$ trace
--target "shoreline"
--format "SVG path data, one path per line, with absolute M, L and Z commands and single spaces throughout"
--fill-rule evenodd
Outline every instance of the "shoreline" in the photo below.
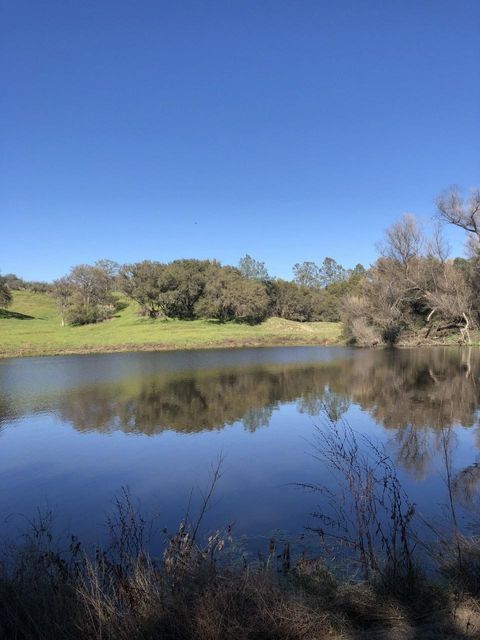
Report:
M 170 352 L 183 350 L 233 349 L 302 346 L 348 346 L 342 335 L 342 326 L 340 322 L 308 322 L 304 323 L 272 317 L 257 326 L 201 320 L 182 320 L 152 321 L 139 315 L 137 306 L 130 304 L 115 317 L 98 324 L 75 327 L 59 325 L 58 311 L 52 299 L 45 294 L 18 290 L 9 317 L 0 318 L 0 359 L 30 357 L 43 357 L 73 355 L 91 355 L 109 353 Z M 460 344 L 458 332 L 424 339 L 420 332 L 406 332 L 393 348 L 444 347 L 464 347 L 469 345 Z M 480 331 L 472 331 L 472 346 L 480 346 Z M 377 349 L 390 348 L 386 345 L 370 347 Z
M 316 340 L 309 341 L 304 339 L 303 340 L 278 338 L 266 338 L 265 340 L 259 339 L 247 339 L 243 340 L 235 339 L 227 339 L 210 342 L 201 342 L 197 344 L 139 343 L 130 343 L 107 345 L 88 345 L 73 347 L 47 349 L 39 348 L 28 348 L 24 350 L 0 351 L 0 360 L 12 358 L 33 357 L 45 357 L 75 355 L 95 355 L 121 353 L 160 352 L 193 351 L 220 349 L 267 348 L 278 347 L 320 347 L 324 346 L 335 347 L 347 346 L 344 341 Z
M 141 344 L 131 343 L 107 345 L 89 345 L 74 347 L 47 349 L 28 349 L 9 352 L 0 351 L 0 360 L 19 358 L 46 357 L 113 354 L 120 353 L 152 353 L 186 351 L 196 351 L 230 349 L 249 349 L 283 347 L 352 347 L 358 349 L 396 349 L 401 350 L 405 349 L 449 347 L 454 348 L 480 348 L 480 342 L 475 342 L 471 344 L 461 344 L 447 341 L 435 342 L 400 343 L 392 346 L 382 345 L 371 347 L 363 347 L 355 345 L 349 345 L 343 340 L 331 341 L 327 339 L 320 341 L 292 340 L 280 338 L 278 340 L 274 339 L 241 340 L 227 339 L 220 341 L 188 344 L 146 343 Z

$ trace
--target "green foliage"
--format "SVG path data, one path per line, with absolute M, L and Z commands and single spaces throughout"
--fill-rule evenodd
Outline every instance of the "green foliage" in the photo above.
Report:
M 294 277 L 294 281 L 298 284 L 312 289 L 325 288 L 335 283 L 341 282 L 349 277 L 349 272 L 331 257 L 326 257 L 320 266 L 313 262 L 296 263 L 293 268 Z
M 72 303 L 73 287 L 68 277 L 64 277 L 53 281 L 51 289 L 51 294 L 56 300 L 58 308 L 60 313 L 62 326 L 64 326 L 67 312 Z
M 96 323 L 106 319 L 110 314 L 101 312 L 103 311 L 96 305 L 87 305 L 80 303 L 74 304 L 68 308 L 66 316 L 67 322 L 72 325 L 77 326 Z
M 316 288 L 321 286 L 320 279 L 320 268 L 313 262 L 307 261 L 302 263 L 296 263 L 293 268 L 294 282 L 299 285 L 310 288 Z
M 338 263 L 332 257 L 326 257 L 319 269 L 319 277 L 321 286 L 327 287 L 345 280 L 348 276 L 348 271 Z
M 244 278 L 238 270 L 232 267 L 223 267 L 215 269 L 206 285 L 204 294 L 197 304 L 197 314 L 202 317 L 218 319 L 222 322 L 233 320 L 253 324 L 259 323 L 268 316 L 269 300 L 265 284 L 258 281 Z
M 312 292 L 313 308 L 312 320 L 317 321 L 339 321 L 340 317 L 339 306 L 341 300 L 347 291 L 347 287 L 335 288 L 334 284 L 332 287 Z
M 176 260 L 165 266 L 161 279 L 166 292 L 166 303 L 164 309 L 166 316 L 181 319 L 192 319 L 196 317 L 195 305 L 202 295 L 210 277 L 220 269 L 220 265 L 214 262 L 191 259 Z
M 232 267 L 222 267 L 218 262 L 184 259 L 165 264 L 146 261 L 132 265 L 127 265 L 120 269 L 119 280 L 122 291 L 141 306 L 150 317 L 155 318 L 161 313 L 166 317 L 191 320 L 197 317 L 214 318 L 224 322 L 230 320 L 251 323 L 259 322 L 267 316 L 269 303 L 265 285 L 257 280 L 244 277 L 240 271 Z
M 89 324 L 99 322 L 113 316 L 117 309 L 118 298 L 113 294 L 114 279 L 105 267 L 98 263 L 94 265 L 79 265 L 71 269 L 69 275 L 54 282 L 52 286 L 52 294 L 56 299 L 60 312 L 63 326 L 66 319 L 69 324 L 78 325 Z
M 477 250 L 473 252 L 473 255 L 467 259 L 463 258 L 455 258 L 453 262 L 454 267 L 461 273 L 472 292 L 473 297 L 480 301 L 480 254 L 477 247 Z M 480 323 L 480 307 L 477 311 L 478 320 Z
M 34 292 L 38 293 L 42 292 L 43 293 L 50 292 L 51 290 L 51 284 L 47 282 L 41 281 L 29 281 L 27 282 L 26 283 L 26 288 L 31 291 Z
M 315 282 L 310 279 L 310 285 L 271 279 L 264 264 L 247 255 L 240 262 L 240 267 L 223 266 L 217 261 L 191 259 L 178 259 L 167 264 L 149 260 L 121 266 L 110 260 L 101 260 L 92 265 L 79 265 L 73 268 L 68 276 L 55 281 L 48 289 L 57 301 L 62 324 L 80 325 L 97 323 L 113 316 L 118 310 L 118 301 L 113 292 L 117 289 L 140 306 L 140 313 L 152 319 L 159 317 L 186 320 L 204 318 L 255 324 L 272 315 L 289 320 L 305 322 L 322 321 L 337 321 L 339 317 L 339 300 L 349 291 L 354 280 L 353 272 L 347 281 L 348 272 L 331 258 L 326 258 L 320 268 L 310 262 L 298 266 L 298 281 L 308 281 L 307 272 L 316 278 Z M 46 290 L 41 286 L 34 290 Z
M 272 314 L 285 319 L 302 322 L 311 321 L 314 314 L 314 303 L 311 290 L 305 286 L 279 279 L 272 282 L 269 288 L 269 293 L 271 302 Z
M 165 264 L 157 262 L 145 261 L 121 267 L 119 272 L 118 281 L 122 292 L 140 305 L 145 315 L 155 318 L 159 316 L 184 319 L 193 319 L 195 315 L 195 305 L 204 291 L 207 280 L 220 266 L 215 262 L 190 259 L 184 259 Z
M 120 264 L 115 261 L 108 259 L 100 259 L 95 262 L 95 266 L 101 270 L 111 279 L 115 279 L 118 275 L 120 268 Z
M 324 294 L 318 296 L 316 320 L 339 322 L 341 318 L 341 308 L 343 300 L 350 295 L 354 295 L 360 290 L 363 279 L 365 277 L 366 271 L 362 265 L 357 265 L 354 270 L 345 273 L 342 279 L 334 281 L 319 293 Z
M 350 282 L 352 282 L 356 284 L 366 275 L 367 271 L 363 265 L 359 263 L 358 263 L 350 273 L 349 278 Z
M 46 282 L 38 281 L 27 281 L 13 273 L 3 275 L 3 280 L 10 290 L 13 291 L 25 289 L 38 292 L 47 292 L 50 288 L 50 284 Z
M 122 266 L 119 272 L 118 279 L 120 288 L 124 294 L 139 304 L 142 312 L 152 318 L 156 318 L 164 308 L 165 304 L 163 297 L 164 292 L 164 286 L 161 280 L 165 267 L 162 263 L 147 260 L 140 262 Z
M 27 283 L 21 278 L 15 274 L 11 273 L 5 274 L 2 278 L 3 282 L 8 286 L 10 290 L 19 290 L 25 288 Z
M 261 280 L 265 281 L 269 279 L 269 275 L 265 263 L 254 259 L 247 253 L 239 262 L 239 270 L 244 277 L 251 279 Z
M 306 285 L 279 279 L 270 282 L 268 288 L 272 315 L 295 321 L 306 322 L 315 322 L 319 321 L 330 322 L 338 322 L 340 318 L 340 309 L 343 298 L 357 289 L 365 271 L 361 265 L 357 265 L 356 269 L 351 272 L 342 271 L 342 279 L 336 280 L 326 287 L 322 288 L 318 286 L 311 287 Z
M 8 285 L 5 277 L 0 276 L 0 307 L 5 308 L 11 304 L 12 300 L 12 294 L 9 286 Z
M 120 298 L 123 306 L 109 321 L 81 326 L 61 326 L 58 314 L 57 299 L 50 295 L 23 290 L 13 292 L 13 302 L 11 308 L 0 321 L 0 356 L 39 355 L 61 353 L 80 353 L 149 350 L 190 349 L 235 346 L 264 346 L 292 344 L 313 344 L 334 343 L 339 340 L 341 326 L 337 323 L 297 323 L 277 318 L 270 318 L 260 324 L 254 325 L 243 323 L 220 323 L 214 320 L 195 319 L 187 321 L 171 319 L 165 320 L 155 320 L 139 314 L 140 308 L 137 303 Z M 17 317 L 28 318 L 20 321 Z

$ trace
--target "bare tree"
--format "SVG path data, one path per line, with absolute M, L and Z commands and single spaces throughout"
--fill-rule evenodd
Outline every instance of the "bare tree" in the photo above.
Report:
M 469 297 L 471 310 L 462 315 L 465 323 L 464 332 L 465 336 L 469 338 L 468 332 L 472 317 L 477 324 L 480 317 L 480 310 L 478 303 L 480 292 L 480 187 L 472 188 L 469 195 L 464 197 L 457 186 L 452 186 L 441 194 L 436 200 L 437 215 L 440 220 L 458 227 L 467 232 L 467 260 L 455 260 L 463 265 L 463 275 L 470 293 Z
M 407 269 L 412 261 L 420 255 L 423 243 L 423 235 L 415 218 L 409 214 L 405 214 L 399 221 L 395 223 L 386 230 L 385 244 L 382 252 L 384 256 L 401 264 Z
M 469 276 L 472 266 L 467 260 L 460 263 L 448 259 L 448 246 L 442 237 L 440 227 L 436 227 L 432 238 L 426 242 L 415 219 L 411 216 L 405 216 L 387 230 L 381 256 L 370 269 L 362 284 L 360 300 L 349 300 L 342 310 L 346 335 L 360 343 L 374 344 L 376 335 L 380 334 L 382 342 L 394 343 L 404 330 L 416 332 L 423 323 L 426 327 L 425 337 L 429 337 L 431 333 L 451 329 L 460 330 L 462 340 L 470 343 L 470 330 L 475 325 L 473 277 Z
M 56 299 L 58 308 L 60 313 L 62 327 L 65 326 L 66 313 L 72 303 L 73 287 L 68 277 L 62 277 L 62 278 L 55 280 L 52 285 L 52 296 Z
M 437 214 L 440 219 L 448 223 L 459 227 L 470 233 L 480 238 L 480 189 L 476 188 L 472 189 L 469 198 L 463 198 L 458 187 L 453 186 L 441 194 L 436 200 Z
M 462 271 L 450 261 L 439 266 L 439 277 L 435 278 L 434 284 L 426 293 L 425 298 L 431 309 L 427 317 L 429 323 L 437 314 L 446 324 L 437 328 L 442 329 L 459 327 L 462 339 L 470 344 L 470 330 L 473 324 L 472 317 L 472 292 Z M 427 336 L 430 335 L 432 324 L 427 331 Z
M 432 237 L 427 242 L 427 257 L 436 260 L 442 264 L 444 264 L 448 258 L 450 253 L 450 246 L 443 234 L 441 225 L 439 221 L 433 227 Z

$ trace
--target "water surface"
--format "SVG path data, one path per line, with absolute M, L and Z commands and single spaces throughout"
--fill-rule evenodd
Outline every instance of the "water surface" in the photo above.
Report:
M 62 532 L 74 532 L 89 541 L 101 541 L 106 534 L 102 524 L 116 494 L 126 485 L 148 514 L 157 513 L 160 524 L 172 530 L 184 514 L 193 488 L 192 510 L 198 502 L 197 489 L 206 486 L 210 466 L 222 454 L 224 473 L 206 526 L 221 526 L 235 521 L 235 532 L 259 543 L 278 530 L 294 535 L 302 531 L 319 499 L 292 486 L 299 482 L 330 482 L 326 468 L 314 457 L 312 445 L 316 425 L 323 425 L 325 406 L 333 417 L 346 420 L 356 430 L 384 443 L 395 462 L 406 490 L 424 518 L 440 518 L 446 501 L 445 452 L 447 448 L 459 503 L 463 506 L 461 525 L 467 527 L 480 483 L 480 352 L 476 349 L 359 350 L 336 347 L 290 347 L 282 348 L 98 355 L 0 360 L 0 512 L 1 534 L 15 537 L 39 509 L 53 512 L 56 525 Z

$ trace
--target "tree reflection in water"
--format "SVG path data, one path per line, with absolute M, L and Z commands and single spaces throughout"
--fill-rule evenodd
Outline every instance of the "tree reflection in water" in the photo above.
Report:
M 13 397 L 0 395 L 0 424 L 24 413 L 49 410 L 79 430 L 109 432 L 121 429 L 124 433 L 154 435 L 169 430 L 186 433 L 220 429 L 239 421 L 251 432 L 268 425 L 273 412 L 282 404 L 295 403 L 298 410 L 314 417 L 326 409 L 333 418 L 340 419 L 353 403 L 370 415 L 376 423 L 391 431 L 397 462 L 419 477 L 423 476 L 431 458 L 439 449 L 442 430 L 455 426 L 474 428 L 480 446 L 480 432 L 478 425 L 480 398 L 480 353 L 478 349 L 429 348 L 404 350 L 353 350 L 348 357 L 312 363 L 244 365 L 230 368 L 211 368 L 141 374 L 120 380 L 75 386 L 57 393 L 53 392 L 37 395 L 26 408 Z M 467 495 L 470 487 L 479 485 L 480 470 L 474 465 L 457 476 L 458 491 Z

